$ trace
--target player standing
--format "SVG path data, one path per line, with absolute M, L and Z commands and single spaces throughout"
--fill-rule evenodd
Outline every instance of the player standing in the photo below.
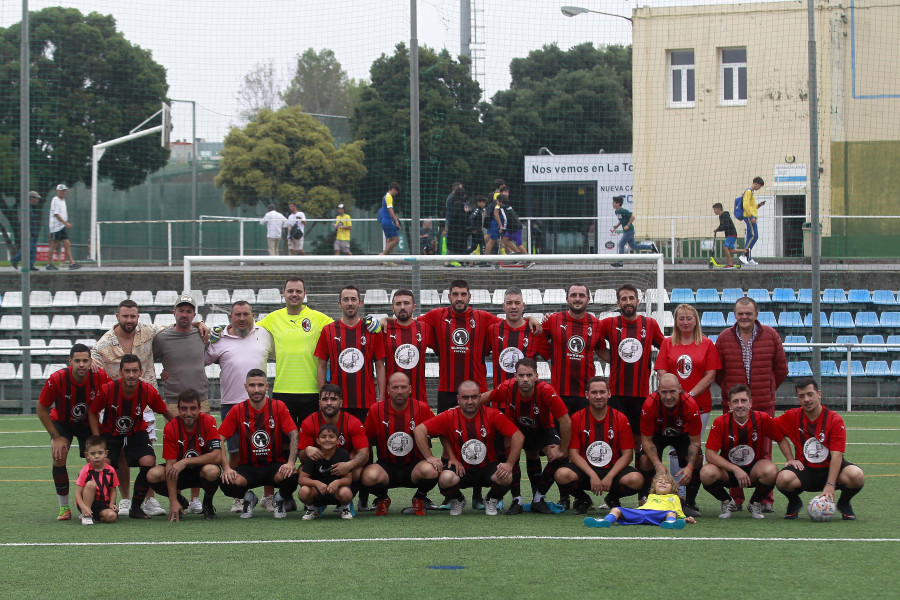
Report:
M 412 291 L 407 289 L 399 289 L 393 293 L 391 306 L 395 319 L 385 319 L 381 335 L 385 353 L 385 377 L 388 381 L 394 373 L 403 373 L 409 378 L 412 388 L 412 397 L 427 404 L 427 394 L 425 372 L 425 357 L 426 349 L 432 346 L 432 329 L 426 324 L 419 321 L 413 317 L 416 310 L 415 298 Z M 380 397 L 385 398 L 384 390 L 380 390 Z
M 493 364 L 493 385 L 495 389 L 506 381 L 515 377 L 517 362 L 523 358 L 533 358 L 539 354 L 546 357 L 550 355 L 549 346 L 544 336 L 532 334 L 530 325 L 524 317 L 525 306 L 521 289 L 513 287 L 506 290 L 504 294 L 503 310 L 506 318 L 490 326 L 488 331 L 486 352 L 490 352 Z M 503 411 L 506 406 L 491 404 L 497 409 Z

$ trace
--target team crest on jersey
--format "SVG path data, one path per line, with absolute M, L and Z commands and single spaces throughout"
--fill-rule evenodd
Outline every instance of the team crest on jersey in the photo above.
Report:
M 485 444 L 479 440 L 473 439 L 465 442 L 461 447 L 461 454 L 464 461 L 469 464 L 474 465 L 480 464 L 485 460 L 487 452 L 487 448 Z
M 627 363 L 633 364 L 637 362 L 641 359 L 643 351 L 643 345 L 634 338 L 625 338 L 618 344 L 618 353 L 620 358 Z
M 568 339 L 567 346 L 569 351 L 574 354 L 580 354 L 584 351 L 585 347 L 585 341 L 581 336 L 575 335 Z
M 472 319 L 471 317 L 470 321 L 470 325 L 473 330 L 476 326 L 476 322 L 473 317 Z
M 508 347 L 500 352 L 498 361 L 499 365 L 503 371 L 509 374 L 515 374 L 515 366 L 518 361 L 524 357 L 523 351 L 515 347 Z
M 358 348 L 347 348 L 339 354 L 338 359 L 339 364 L 342 370 L 347 373 L 355 373 L 363 369 L 364 359 L 363 353 Z
M 599 467 L 606 467 L 610 462 L 612 458 L 612 449 L 610 445 L 604 441 L 599 440 L 590 444 L 586 450 L 585 453 L 587 460 L 592 466 Z
M 729 461 L 736 465 L 743 466 L 751 464 L 755 457 L 755 452 L 751 446 L 743 444 L 733 447 L 728 453 L 728 457 Z
M 405 456 L 410 453 L 413 447 L 413 439 L 407 432 L 397 432 L 388 437 L 387 442 L 387 448 L 394 456 L 401 457 Z
M 419 363 L 420 356 L 418 348 L 414 345 L 410 344 L 402 344 L 394 351 L 394 359 L 396 364 L 403 369 L 411 369 L 416 367 Z
M 203 437 L 201 436 L 199 436 L 197 440 L 197 445 L 202 448 L 203 447 L 205 446 L 205 441 Z
M 270 418 L 268 421 L 268 425 L 269 429 L 273 429 L 275 428 L 275 424 L 274 419 Z
M 367 340 L 365 335 L 362 335 L 360 338 L 360 345 L 365 346 L 367 342 Z
M 680 356 L 679 356 L 676 362 L 676 368 L 679 379 L 687 379 L 691 375 L 693 367 L 692 359 L 689 355 L 685 354 Z
M 346 442 L 346 440 L 343 434 L 344 433 L 341 433 L 338 439 L 338 445 L 342 447 L 344 447 Z
M 126 433 L 131 430 L 133 425 L 133 421 L 130 416 L 122 416 L 116 420 L 116 428 L 119 433 Z
M 607 437 L 609 440 L 613 440 L 615 436 L 615 432 L 613 428 L 614 427 L 610 427 L 607 434 Z
M 421 342 L 422 341 L 422 337 L 421 332 L 417 332 L 416 334 L 416 338 L 417 342 Z
M 459 346 L 466 346 L 469 341 L 469 332 L 462 328 L 458 328 L 453 331 L 451 335 L 451 340 L 454 345 Z
M 80 421 L 86 416 L 87 412 L 87 405 L 84 403 L 79 403 L 72 406 L 71 411 L 71 415 L 73 420 Z
M 487 436 L 487 432 L 485 427 L 483 425 L 480 429 L 480 434 L 482 438 L 486 438 Z
M 265 430 L 259 430 L 254 432 L 251 438 L 252 443 L 255 448 L 260 449 L 267 449 L 270 443 L 270 436 Z
M 677 428 L 669 427 L 663 431 L 663 436 L 666 437 L 675 437 L 679 435 L 679 432 Z
M 803 446 L 803 453 L 809 463 L 818 464 L 824 462 L 828 456 L 829 452 L 822 442 L 815 438 L 808 438 Z M 824 438 L 824 434 L 820 435 Z
M 200 456 L 198 452 L 193 449 L 191 449 L 184 453 L 184 458 L 192 458 Z
M 308 318 L 304 318 L 301 324 L 302 329 L 306 332 L 309 332 L 311 329 L 311 322 Z
M 520 416 L 518 420 L 521 424 L 527 427 L 531 428 L 535 427 L 536 421 L 530 417 L 524 416 Z

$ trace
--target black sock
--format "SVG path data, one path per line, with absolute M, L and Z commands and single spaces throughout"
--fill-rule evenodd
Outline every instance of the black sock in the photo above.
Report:
M 138 508 L 143 502 L 149 490 L 149 484 L 147 480 L 147 474 L 152 467 L 150 466 L 140 466 L 138 475 L 134 483 L 134 487 L 132 499 L 132 509 Z
M 247 489 L 246 487 L 233 484 L 223 483 L 222 482 L 220 486 L 221 490 L 225 496 L 237 499 L 243 499 L 246 493 Z
M 687 484 L 685 491 L 685 498 L 686 504 L 692 506 L 696 505 L 696 499 L 699 491 L 700 485 L 699 483 L 693 484 Z
M 800 494 L 800 490 L 796 491 L 788 492 L 781 491 L 787 497 L 789 504 L 796 504 L 794 505 L 802 504 Z
M 731 500 L 731 497 L 725 488 L 725 484 L 719 480 L 710 485 L 704 484 L 704 489 L 714 497 L 721 502 L 726 502 Z
M 414 495 L 414 498 L 419 499 L 423 499 L 427 498 L 427 494 L 437 485 L 438 479 L 434 478 L 432 479 L 423 479 L 418 482 L 417 490 Z
M 538 493 L 539 491 L 540 480 L 542 471 L 541 466 L 541 462 L 539 457 L 531 458 L 526 457 L 526 471 L 532 490 L 532 494 Z
M 548 463 L 539 477 L 538 486 L 537 490 L 542 494 L 546 494 L 552 486 L 555 481 L 555 474 L 559 468 L 566 464 L 567 459 L 558 459 Z
M 754 503 L 759 503 L 763 501 L 769 494 L 774 489 L 774 485 L 764 485 L 759 482 L 755 488 L 754 492 L 750 498 L 749 502 Z
M 464 500 L 464 498 L 457 483 L 456 485 L 447 488 L 443 488 L 440 490 L 447 500 Z
M 513 479 L 511 487 L 511 490 L 513 497 L 521 497 L 521 468 L 518 462 L 513 466 Z
M 358 503 L 364 505 L 368 505 L 369 495 L 369 491 L 367 488 L 360 486 L 360 489 L 358 493 Z
M 290 498 L 298 486 L 299 473 L 295 473 L 290 476 L 282 480 L 279 485 L 278 491 L 282 499 Z
M 388 486 L 386 485 L 379 484 L 371 486 L 368 488 L 375 497 L 375 501 L 378 502 L 388 498 Z
M 68 472 L 65 466 L 58 467 L 53 465 L 52 470 L 52 474 L 57 494 L 64 496 L 69 494 L 69 489 L 70 485 Z
M 509 489 L 509 486 L 505 486 L 497 483 L 492 483 L 489 492 L 487 496 L 490 499 L 502 500 L 502 499 Z
M 860 492 L 862 488 L 845 488 L 841 490 L 841 494 L 837 502 L 837 505 L 842 506 L 849 506 L 851 500 L 856 494 Z
M 483 500 L 483 494 L 482 487 L 480 486 L 474 486 L 473 488 L 472 497 L 474 503 L 477 500 Z
M 158 495 L 162 497 L 168 497 L 168 490 L 167 485 L 165 480 L 157 482 L 149 483 L 149 487 Z

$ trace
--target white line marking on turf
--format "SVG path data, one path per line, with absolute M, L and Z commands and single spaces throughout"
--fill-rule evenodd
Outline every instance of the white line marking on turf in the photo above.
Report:
M 612 540 L 619 541 L 749 541 L 772 542 L 900 542 L 900 538 L 775 538 L 753 537 L 668 537 L 662 536 L 642 537 L 608 536 L 487 536 L 453 537 L 449 536 L 433 537 L 361 538 L 254 540 L 232 540 L 184 541 L 72 542 L 38 542 L 0 543 L 0 547 L 72 547 L 95 546 L 138 546 L 145 545 L 178 546 L 225 544 L 235 545 L 271 543 L 276 544 L 287 544 L 302 543 L 313 544 L 336 543 L 403 542 L 460 541 L 515 541 L 538 540 L 583 541 L 591 540 L 600 541 Z
M 45 433 L 45 430 L 23 430 L 21 431 L 0 431 L 0 434 L 13 434 L 30 433 L 28 434 L 35 433 Z

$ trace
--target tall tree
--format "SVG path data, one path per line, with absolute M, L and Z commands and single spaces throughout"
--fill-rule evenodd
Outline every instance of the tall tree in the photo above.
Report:
M 305 112 L 327 115 L 349 116 L 352 112 L 351 89 L 356 83 L 348 78 L 332 50 L 326 49 L 316 52 L 312 47 L 297 56 L 297 65 L 295 75 L 286 90 L 280 96 L 287 106 L 301 106 Z
M 61 181 L 69 185 L 90 181 L 92 145 L 124 135 L 159 109 L 168 91 L 165 69 L 153 60 L 150 52 L 132 44 L 118 31 L 114 17 L 97 13 L 84 15 L 75 8 L 50 7 L 30 14 L 30 39 L 31 75 L 30 158 L 31 188 L 44 192 Z M 6 220 L 0 219 L 0 233 L 8 245 L 13 244 L 10 229 L 18 232 L 19 159 L 19 47 L 21 36 L 20 23 L 0 30 L 0 165 L 0 210 Z M 109 148 L 99 166 L 100 177 L 111 179 L 115 189 L 126 189 L 142 182 L 148 175 L 165 165 L 169 154 L 154 135 Z
M 232 128 L 225 139 L 220 171 L 215 180 L 216 187 L 225 187 L 223 202 L 232 207 L 241 205 L 254 206 L 258 203 L 276 202 L 281 208 L 294 201 L 309 218 L 323 218 L 340 203 L 352 203 L 359 182 L 366 173 L 361 142 L 346 143 L 336 150 L 330 130 L 311 116 L 303 113 L 300 106 L 282 108 L 274 112 L 267 110 L 260 111 L 256 119 L 243 128 Z
M 248 123 L 256 118 L 260 111 L 265 110 L 275 111 L 280 105 L 277 77 L 275 69 L 274 60 L 270 59 L 264 62 L 258 63 L 244 76 L 242 84 L 237 93 L 237 99 L 240 117 L 244 123 Z

